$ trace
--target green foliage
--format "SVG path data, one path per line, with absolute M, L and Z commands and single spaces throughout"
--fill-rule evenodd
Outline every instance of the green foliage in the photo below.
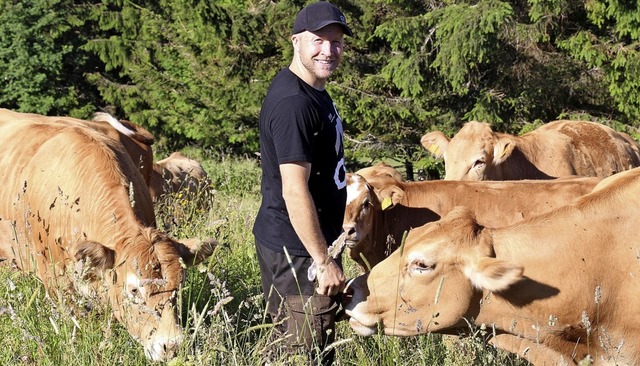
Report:
M 515 133 L 535 120 L 548 121 L 570 115 L 636 125 L 640 114 L 640 58 L 638 47 L 640 21 L 636 4 L 615 0 L 533 0 L 526 2 L 451 0 L 441 2 L 374 0 L 335 0 L 344 11 L 355 36 L 347 37 L 343 62 L 327 86 L 343 118 L 349 145 L 348 155 L 353 165 L 384 159 L 413 162 L 435 170 L 438 164 L 428 161 L 418 142 L 421 135 L 436 128 L 452 135 L 466 121 L 475 119 L 492 123 L 496 130 Z M 0 0 L 0 73 L 4 78 L 0 93 L 0 106 L 31 112 L 87 117 L 98 108 L 146 127 L 157 137 L 156 150 L 169 152 L 191 146 L 205 147 L 222 155 L 250 156 L 258 150 L 257 117 L 268 85 L 279 69 L 289 64 L 292 54 L 289 35 L 295 14 L 308 1 L 288 0 L 275 2 L 215 0 L 137 1 Z
M 496 36 L 503 23 L 509 22 L 512 15 L 512 8 L 508 3 L 492 0 L 483 0 L 472 5 L 462 4 L 454 4 L 433 11 L 426 16 L 428 22 L 435 30 L 435 40 L 434 47 L 438 50 L 437 55 L 430 66 L 436 69 L 451 85 L 454 92 L 459 93 L 468 92 L 469 84 L 473 83 L 471 71 L 481 67 L 491 60 L 498 45 Z
M 607 85 L 610 97 L 615 101 L 618 111 L 632 123 L 637 126 L 640 115 L 640 52 L 639 48 L 640 36 L 640 11 L 635 3 L 612 0 L 593 0 L 586 3 L 585 10 L 592 27 L 569 35 L 559 42 L 559 46 L 576 59 L 584 62 L 588 67 L 601 70 L 602 76 Z
M 95 65 L 93 56 L 82 51 L 80 47 L 86 40 L 83 31 L 86 19 L 81 6 L 75 6 L 73 2 L 62 0 L 40 0 L 34 1 L 12 0 L 0 0 L 0 74 L 2 78 L 0 85 L 0 106 L 26 112 L 34 112 L 44 114 L 66 114 L 79 117 L 87 117 L 96 111 L 96 106 L 99 101 L 97 90 L 88 84 L 82 74 Z
M 268 83 L 280 60 L 276 34 L 282 34 L 281 29 L 267 22 L 276 6 L 242 4 L 234 2 L 191 1 L 131 2 L 108 1 L 94 10 L 94 17 L 104 31 L 118 36 L 91 40 L 86 48 L 97 53 L 110 69 L 120 71 L 118 79 L 111 79 L 103 73 L 94 73 L 92 78 L 99 86 L 106 100 L 121 107 L 123 114 L 133 121 L 149 127 L 155 133 L 179 142 L 197 141 L 201 146 L 210 146 L 220 151 L 245 152 L 257 151 L 257 114 Z

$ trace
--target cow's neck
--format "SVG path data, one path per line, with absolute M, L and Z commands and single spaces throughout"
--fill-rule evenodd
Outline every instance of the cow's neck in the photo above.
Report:
M 617 199 L 595 201 L 589 206 L 566 207 L 558 211 L 560 215 L 544 215 L 534 220 L 507 228 L 486 231 L 481 235 L 492 235 L 496 258 L 523 266 L 525 278 L 502 293 L 484 292 L 479 312 L 474 318 L 476 323 L 491 326 L 499 331 L 550 344 L 556 350 L 569 355 L 574 348 L 578 354 L 587 352 L 588 345 L 598 344 L 598 339 L 604 336 L 616 342 L 624 341 L 613 330 L 608 331 L 602 316 L 622 290 L 638 287 L 636 278 L 640 277 L 640 267 L 634 254 L 640 251 L 640 247 L 632 237 L 640 209 L 640 202 L 626 202 L 634 208 L 615 211 L 603 206 L 622 205 L 626 197 L 621 196 Z M 615 265 L 617 275 L 602 275 L 609 273 L 611 265 Z M 635 305 L 630 305 L 629 313 L 636 313 L 639 307 Z M 606 248 L 606 256 L 601 249 Z
M 437 204 L 439 200 L 437 197 L 425 200 L 424 197 L 416 197 L 420 193 L 416 186 L 404 185 L 404 194 L 403 199 L 391 208 L 382 211 L 381 215 L 376 215 L 373 217 L 380 220 L 374 220 L 371 237 L 370 239 L 375 247 L 385 246 L 386 250 L 386 255 L 378 259 L 382 260 L 392 252 L 401 246 L 403 237 L 405 233 L 412 229 L 437 220 L 440 218 L 440 214 L 435 212 Z
M 549 153 L 540 149 L 535 142 L 527 135 L 520 137 L 513 137 L 516 145 L 512 152 L 509 156 L 506 161 L 493 167 L 493 171 L 489 171 L 488 180 L 517 180 L 525 178 L 529 179 L 552 179 L 555 177 L 543 171 L 539 167 L 540 162 L 538 160 L 540 156 L 546 157 Z

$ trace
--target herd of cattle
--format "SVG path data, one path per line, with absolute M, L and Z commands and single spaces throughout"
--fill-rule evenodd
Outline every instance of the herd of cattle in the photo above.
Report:
M 364 337 L 382 331 L 388 335 L 410 336 L 428 333 L 459 334 L 474 324 L 490 329 L 490 343 L 539 365 L 580 363 L 587 358 L 594 364 L 640 365 L 640 276 L 640 237 L 635 230 L 640 210 L 640 146 L 627 135 L 596 123 L 576 121 L 555 121 L 520 137 L 496 133 L 485 123 L 469 122 L 450 140 L 439 131 L 427 133 L 420 141 L 427 151 L 445 160 L 446 179 L 438 181 L 408 182 L 393 168 L 382 163 L 347 175 L 347 203 L 343 227 L 349 254 L 363 273 L 349 282 L 342 301 L 352 329 Z M 100 112 L 92 121 L 27 114 L 0 109 L 0 174 L 0 263 L 35 273 L 49 291 L 77 293 L 107 305 L 153 361 L 173 357 L 183 337 L 176 313 L 176 296 L 184 277 L 184 268 L 209 258 L 218 242 L 211 238 L 174 239 L 157 229 L 153 203 L 165 195 L 183 188 L 195 191 L 207 178 L 203 166 L 179 153 L 154 163 L 152 150 L 153 136 L 141 127 Z
M 441 132 L 431 132 L 422 137 L 421 144 L 436 157 L 444 157 L 446 176 L 444 181 L 404 182 L 391 167 L 381 164 L 350 175 L 348 179 L 348 201 L 344 224 L 350 256 L 362 266 L 363 274 L 350 281 L 343 302 L 352 330 L 365 337 L 381 331 L 389 335 L 410 336 L 428 333 L 459 334 L 469 330 L 470 324 L 488 329 L 490 343 L 538 365 L 590 364 L 595 365 L 640 365 L 640 259 L 640 180 L 640 146 L 626 134 L 616 132 L 600 124 L 576 121 L 556 121 L 519 137 L 494 133 L 486 123 L 468 122 L 450 141 Z

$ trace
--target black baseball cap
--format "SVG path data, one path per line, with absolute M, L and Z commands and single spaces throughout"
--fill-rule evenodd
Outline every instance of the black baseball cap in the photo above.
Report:
M 305 31 L 309 31 L 313 32 L 331 24 L 338 24 L 342 26 L 346 35 L 352 36 L 352 32 L 346 23 L 346 19 L 343 13 L 334 5 L 326 1 L 319 1 L 319 2 L 311 4 L 302 9 L 297 15 L 293 27 L 292 34 L 296 34 Z

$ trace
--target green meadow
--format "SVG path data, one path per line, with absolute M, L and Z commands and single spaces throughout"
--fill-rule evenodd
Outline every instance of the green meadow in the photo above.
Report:
M 186 281 L 179 296 L 180 319 L 186 332 L 186 338 L 177 356 L 167 365 L 263 365 L 266 348 L 280 347 L 278 341 L 271 338 L 272 326 L 266 318 L 261 292 L 259 273 L 251 230 L 260 200 L 259 188 L 260 172 L 258 163 L 252 159 L 230 158 L 208 155 L 201 151 L 190 151 L 189 155 L 201 160 L 211 179 L 211 185 L 196 197 L 170 196 L 156 205 L 158 226 L 176 238 L 193 237 L 215 237 L 220 243 L 211 259 L 188 270 Z M 110 314 L 109 309 L 89 310 L 83 306 L 83 300 L 47 293 L 35 276 L 11 270 L 6 265 L 0 267 L 0 365 L 148 365 L 153 363 L 145 358 L 142 348 Z M 336 365 L 527 365 L 526 361 L 498 350 L 482 341 L 489 330 L 470 328 L 464 338 L 457 340 L 436 335 L 404 338 L 380 335 L 364 338 L 353 333 L 346 322 L 340 322 L 337 327 L 336 342 L 332 345 L 337 351 Z M 273 365 L 305 365 L 305 360 L 281 356 Z M 345 270 L 349 278 L 357 274 L 356 266 L 345 256 Z

